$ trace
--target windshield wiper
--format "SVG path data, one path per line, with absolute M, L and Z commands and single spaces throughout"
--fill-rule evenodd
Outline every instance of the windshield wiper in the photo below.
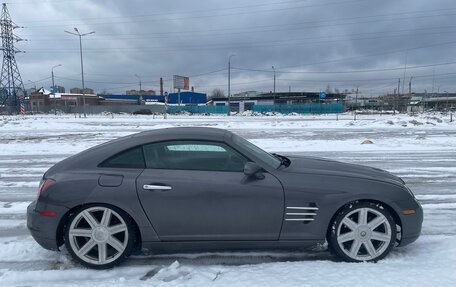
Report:
M 282 166 L 282 165 L 286 167 L 287 167 L 291 164 L 291 160 L 288 158 L 282 155 L 280 155 L 275 153 L 271 154 L 273 155 L 281 161 L 280 166 Z

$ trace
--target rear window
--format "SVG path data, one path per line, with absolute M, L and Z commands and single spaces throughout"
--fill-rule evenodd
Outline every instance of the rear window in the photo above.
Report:
M 99 165 L 100 167 L 117 168 L 132 168 L 145 169 L 145 164 L 143 154 L 142 147 L 135 147 L 137 148 L 130 149 L 119 153 L 113 156 Z

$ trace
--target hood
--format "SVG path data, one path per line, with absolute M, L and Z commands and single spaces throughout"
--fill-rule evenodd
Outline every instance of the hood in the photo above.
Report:
M 345 163 L 327 159 L 314 157 L 289 157 L 291 161 L 291 165 L 288 167 L 281 170 L 282 172 L 297 173 L 326 174 L 326 175 L 341 176 L 368 179 L 387 182 L 394 184 L 404 185 L 404 181 L 398 177 L 384 170 L 376 168 L 360 165 Z

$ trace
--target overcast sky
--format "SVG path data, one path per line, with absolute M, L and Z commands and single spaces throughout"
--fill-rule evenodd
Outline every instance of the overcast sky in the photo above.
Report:
M 25 52 L 15 55 L 26 89 L 34 86 L 30 81 L 47 88 L 51 85 L 51 67 L 58 64 L 63 66 L 54 69 L 56 82 L 68 89 L 81 86 L 79 48 L 78 38 L 63 31 L 78 28 L 81 33 L 97 31 L 83 38 L 85 84 L 99 92 L 124 93 L 126 89 L 139 89 L 137 74 L 141 77 L 144 89 L 159 90 L 159 78 L 164 77 L 166 90 L 171 90 L 172 74 L 190 76 L 190 84 L 197 91 L 210 93 L 215 87 L 227 91 L 227 76 L 228 56 L 237 55 L 231 58 L 232 93 L 250 90 L 268 92 L 273 89 L 273 65 L 276 69 L 276 91 L 322 91 L 329 85 L 342 91 L 358 87 L 364 95 L 392 92 L 397 85 L 397 78 L 403 79 L 405 69 L 405 93 L 412 76 L 412 90 L 418 92 L 429 91 L 456 91 L 456 65 L 456 4 L 454 0 L 311 0 L 307 1 L 247 0 L 216 1 L 200 0 L 135 1 L 115 0 L 98 1 L 92 0 L 11 0 L 7 5 L 13 21 L 24 29 L 15 29 L 15 34 L 29 41 L 17 42 L 16 47 Z

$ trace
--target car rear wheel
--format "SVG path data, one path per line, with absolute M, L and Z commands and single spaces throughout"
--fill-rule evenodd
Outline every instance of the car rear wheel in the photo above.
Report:
M 346 206 L 336 217 L 330 227 L 328 240 L 330 249 L 339 257 L 344 260 L 350 262 L 377 261 L 383 258 L 390 252 L 394 245 L 396 236 L 396 225 L 389 211 L 380 204 L 368 202 L 357 202 Z
M 80 209 L 70 216 L 65 233 L 65 244 L 67 249 L 74 259 L 86 266 L 93 268 L 103 269 L 110 268 L 121 263 L 131 254 L 135 237 L 134 224 L 126 213 L 115 207 L 100 205 L 90 205 Z

